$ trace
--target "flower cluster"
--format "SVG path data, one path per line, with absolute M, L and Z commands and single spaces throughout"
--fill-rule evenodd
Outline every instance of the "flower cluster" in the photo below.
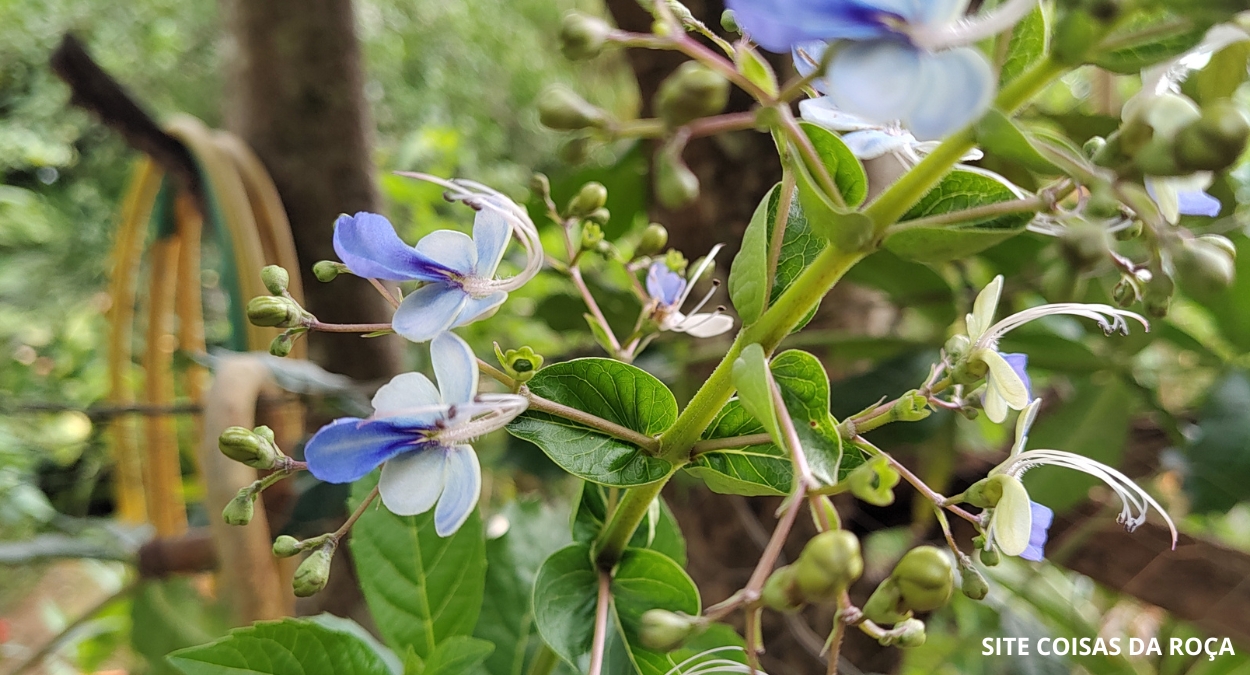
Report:
M 695 269 L 689 280 L 671 269 L 665 260 L 657 260 L 650 265 L 646 278 L 646 289 L 653 305 L 652 316 L 662 331 L 682 332 L 698 338 L 712 337 L 728 331 L 733 327 L 733 320 L 720 309 L 711 313 L 699 312 L 709 301 L 715 291 L 715 287 L 706 294 L 687 315 L 681 312 L 681 308 L 685 303 L 694 285 L 706 271 L 723 245 L 717 244 Z

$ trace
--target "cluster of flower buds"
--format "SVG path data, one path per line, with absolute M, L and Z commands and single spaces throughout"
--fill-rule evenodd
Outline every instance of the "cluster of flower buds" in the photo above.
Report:
M 760 598 L 766 607 L 783 612 L 796 611 L 806 604 L 835 604 L 846 589 L 860 577 L 863 571 L 863 563 L 858 537 L 846 530 L 839 529 L 823 532 L 810 540 L 795 563 L 778 568 L 766 581 Z
M 944 606 L 953 594 L 954 574 L 948 554 L 934 546 L 919 546 L 908 551 L 899 561 L 889 576 L 880 583 L 863 607 L 864 617 L 880 624 L 899 624 L 911 618 L 914 612 L 928 612 Z
M 271 473 L 241 489 L 223 510 L 223 519 L 231 525 L 246 525 L 253 519 L 255 499 L 268 487 L 302 468 L 302 464 L 285 455 L 278 447 L 272 430 L 266 426 L 260 426 L 250 429 L 234 426 L 223 431 L 218 440 L 219 449 L 227 457 L 253 468 Z
M 1165 93 L 1157 96 L 1135 97 L 1127 108 L 1122 128 L 1110 137 L 1094 158 L 1097 163 L 1115 169 L 1122 175 L 1183 176 L 1203 171 L 1221 171 L 1231 166 L 1244 151 L 1250 136 L 1250 123 L 1231 101 L 1217 101 L 1200 108 L 1183 96 Z
M 246 313 L 250 322 L 257 326 L 285 328 L 284 332 L 275 337 L 268 348 L 272 355 L 283 357 L 289 354 L 296 340 L 307 331 L 307 327 L 314 317 L 301 306 L 288 292 L 289 274 L 284 268 L 276 265 L 269 265 L 261 270 L 261 280 L 271 295 L 254 297 L 246 306 Z M 323 276 L 314 268 L 314 272 L 319 279 Z

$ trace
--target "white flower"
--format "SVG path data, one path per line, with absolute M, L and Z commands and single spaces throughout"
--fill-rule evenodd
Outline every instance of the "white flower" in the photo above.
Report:
M 685 333 L 701 339 L 719 335 L 733 328 L 733 319 L 718 308 L 714 313 L 699 313 L 715 291 L 716 284 L 687 316 L 679 310 L 686 301 L 695 283 L 712 263 L 715 256 L 723 245 L 718 243 L 695 270 L 689 280 L 670 269 L 663 260 L 655 261 L 649 269 L 646 279 L 647 292 L 652 299 L 652 317 L 659 325 L 661 330 Z

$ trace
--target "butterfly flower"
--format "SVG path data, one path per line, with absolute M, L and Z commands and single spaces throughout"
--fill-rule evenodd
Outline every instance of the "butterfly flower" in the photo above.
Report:
M 442 332 L 490 316 L 506 299 L 509 292 L 519 288 L 535 276 L 541 268 L 543 255 L 536 228 L 523 209 L 498 192 L 468 181 L 444 181 L 417 174 L 413 175 L 437 182 L 449 189 L 448 198 L 466 203 L 477 210 L 472 237 L 454 230 L 436 230 L 410 246 L 400 239 L 391 223 L 382 216 L 366 212 L 340 216 L 336 224 L 333 241 L 335 251 L 351 272 L 359 276 L 395 281 L 419 281 L 424 283 L 403 299 L 392 320 L 393 330 L 411 341 L 425 342 Z M 498 279 L 496 274 L 508 243 L 514 235 L 522 245 L 528 258 L 522 273 L 510 278 Z
M 715 291 L 716 284 L 692 310 L 689 315 L 681 313 L 680 309 L 687 299 L 694 285 L 712 263 L 716 254 L 724 246 L 718 243 L 697 267 L 689 280 L 669 268 L 663 259 L 652 263 L 646 276 L 646 288 L 653 307 L 651 311 L 652 318 L 659 324 L 661 330 L 684 333 L 700 338 L 712 337 L 728 331 L 733 327 L 733 319 L 718 309 L 711 313 L 699 313 Z
M 335 484 L 357 481 L 382 464 L 378 489 L 385 507 L 399 515 L 416 515 L 434 508 L 435 531 L 442 537 L 456 532 L 476 506 L 481 488 L 481 470 L 471 440 L 504 426 L 528 407 L 526 397 L 510 394 L 477 394 L 478 364 L 469 346 L 454 333 L 442 332 L 431 340 L 431 356 L 438 387 L 421 373 L 402 373 L 380 388 L 372 400 L 374 415 L 366 419 L 340 418 L 322 428 L 306 443 L 305 456 L 309 471 L 318 479 Z

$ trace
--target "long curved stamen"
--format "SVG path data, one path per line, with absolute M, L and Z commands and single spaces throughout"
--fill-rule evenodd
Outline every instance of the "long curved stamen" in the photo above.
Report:
M 697 320 L 693 320 L 695 313 L 693 312 L 677 326 L 680 332 L 685 332 L 703 325 L 726 312 L 725 306 L 718 306 L 714 312 L 703 316 Z
M 909 27 L 907 31 L 913 43 L 919 48 L 934 51 L 971 45 L 985 39 L 1002 33 L 1010 29 L 1036 7 L 1038 0 L 1009 0 L 997 8 L 973 18 L 948 23 L 938 26 L 921 26 Z
M 689 316 L 695 314 L 707 304 L 720 286 L 720 280 L 713 280 L 712 287 L 696 305 L 695 307 L 688 312 Z
M 481 436 L 505 426 L 528 408 L 528 399 L 522 396 L 507 394 L 482 394 L 477 397 L 477 404 L 490 406 L 484 413 L 474 412 L 472 419 L 441 430 L 433 437 L 442 445 L 449 446 L 468 443 Z
M 669 670 L 665 675 L 710 675 L 714 673 L 750 673 L 749 667 L 745 664 L 725 658 L 717 658 L 699 662 L 689 671 L 683 670 L 687 665 L 697 660 L 706 658 L 714 654 L 727 651 L 735 651 L 740 652 L 744 651 L 741 647 L 733 646 L 726 646 L 707 650 L 689 657 Z M 762 671 L 755 671 L 763 675 L 767 675 Z
M 1122 510 L 1118 520 L 1131 532 L 1145 522 L 1149 507 L 1153 506 L 1160 513 L 1167 523 L 1172 536 L 1172 545 L 1175 549 L 1178 534 L 1172 519 L 1158 502 L 1133 481 L 1118 470 L 1088 458 L 1063 451 L 1042 449 L 1023 452 L 1010 460 L 996 471 L 1018 478 L 1031 469 L 1043 465 L 1059 466 L 1079 471 L 1095 477 L 1107 484 L 1122 499 Z
M 1009 316 L 994 324 L 979 337 L 974 345 L 978 348 L 992 348 L 1004 334 L 1024 324 L 1045 316 L 1058 315 L 1071 315 L 1095 320 L 1107 335 L 1117 331 L 1127 335 L 1129 331 L 1128 319 L 1137 320 L 1148 332 L 1149 322 L 1138 314 L 1103 304 L 1058 303 L 1044 305 L 1025 310 Z
M 693 274 L 689 276 L 689 280 L 686 287 L 673 305 L 675 307 L 679 308 L 684 304 L 697 281 L 701 278 L 707 267 L 713 263 L 716 255 L 724 245 L 717 243 L 695 270 Z

